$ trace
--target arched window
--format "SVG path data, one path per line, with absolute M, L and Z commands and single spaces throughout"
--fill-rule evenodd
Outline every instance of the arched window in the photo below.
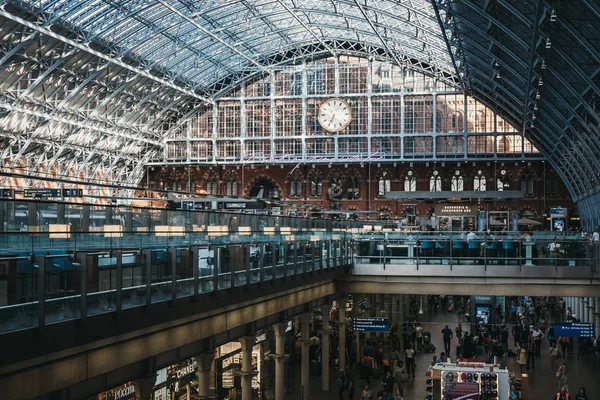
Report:
M 487 181 L 485 176 L 483 174 L 482 170 L 478 170 L 476 175 L 474 179 L 474 183 L 473 187 L 474 187 L 473 191 L 486 191 L 486 185 Z
M 303 192 L 303 176 L 301 172 L 297 169 L 288 175 L 287 181 L 289 185 L 289 197 L 303 197 L 304 193 Z
M 497 190 L 499 191 L 510 190 L 510 183 L 509 179 L 507 175 L 507 171 L 503 169 L 500 172 L 500 174 L 497 179 Z
M 359 172 L 355 169 L 351 169 L 348 173 L 346 177 L 346 198 L 349 200 L 360 199 L 360 176 Z
M 322 197 L 322 173 L 316 169 L 312 169 L 309 173 L 308 176 L 310 184 L 310 197 Z
M 416 190 L 416 178 L 413 171 L 408 171 L 406 174 L 404 182 L 404 191 L 411 192 L 417 191 Z
M 441 178 L 439 175 L 439 171 L 435 170 L 430 178 L 430 191 L 433 192 L 442 191 L 442 183 Z
M 229 196 L 239 196 L 238 187 L 238 179 L 237 172 L 231 170 L 227 171 L 224 177 L 224 195 Z
M 526 195 L 530 195 L 530 196 L 534 194 L 534 180 L 532 175 L 530 171 L 526 170 L 521 176 L 520 181 L 520 190 Z
M 459 170 L 456 170 L 453 177 L 452 176 L 451 185 L 451 191 L 463 191 L 464 189 L 464 180 L 462 176 L 461 175 Z
M 378 196 L 383 197 L 385 197 L 386 193 L 390 191 L 391 191 L 391 178 L 390 180 L 391 175 L 388 170 L 384 170 L 380 172 L 378 180 Z
M 218 194 L 218 175 L 216 171 L 212 170 L 209 170 L 204 176 L 204 188 L 207 194 Z

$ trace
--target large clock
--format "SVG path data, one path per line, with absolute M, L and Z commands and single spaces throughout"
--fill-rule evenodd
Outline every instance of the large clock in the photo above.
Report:
M 333 98 L 323 102 L 319 107 L 317 119 L 321 127 L 325 130 L 331 132 L 338 132 L 343 130 L 350 124 L 352 117 L 350 105 L 345 101 L 338 98 Z

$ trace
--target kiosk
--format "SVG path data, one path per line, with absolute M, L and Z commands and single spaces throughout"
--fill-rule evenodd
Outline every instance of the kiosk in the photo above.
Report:
M 501 369 L 496 365 L 473 361 L 458 361 L 455 363 L 449 362 L 437 364 L 429 368 L 426 384 L 427 398 L 433 400 L 507 400 L 509 397 L 509 371 L 506 369 Z

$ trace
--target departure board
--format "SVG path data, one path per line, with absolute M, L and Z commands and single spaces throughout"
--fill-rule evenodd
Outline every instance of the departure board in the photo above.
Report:
M 594 325 L 590 323 L 554 323 L 554 337 L 578 337 L 591 338 L 595 337 Z
M 355 317 L 352 322 L 352 326 L 354 331 L 374 332 L 387 332 L 389 329 L 389 322 L 388 318 L 376 317 Z

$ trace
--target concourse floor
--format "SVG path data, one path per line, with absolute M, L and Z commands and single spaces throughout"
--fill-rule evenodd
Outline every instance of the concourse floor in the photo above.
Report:
M 549 400 L 554 398 L 558 388 L 558 382 L 555 376 L 548 353 L 548 341 L 544 339 L 541 349 L 541 357 L 535 359 L 535 368 L 523 370 L 528 377 L 523 377 L 523 398 L 527 400 Z M 592 353 L 588 356 L 578 354 L 577 344 L 573 351 L 567 358 L 569 388 L 573 397 L 581 385 L 585 387 L 590 400 L 600 399 L 600 364 L 595 363 L 595 357 Z M 432 353 L 419 352 L 416 356 L 416 378 L 405 384 L 404 393 L 404 400 L 422 400 L 425 396 L 425 373 L 432 359 Z M 420 316 L 420 320 L 425 330 L 432 333 L 432 341 L 436 347 L 436 355 L 444 349 L 441 331 L 446 323 L 453 331 L 457 324 L 456 314 L 435 314 L 431 316 Z M 338 400 L 338 394 L 333 391 L 335 387 L 335 379 L 332 374 L 330 385 L 332 392 L 321 392 L 321 376 L 310 376 L 310 391 L 309 400 Z M 295 386 L 291 393 L 286 394 L 286 399 L 295 400 L 301 400 L 300 367 L 296 366 Z M 515 357 L 503 357 L 500 361 L 501 367 L 507 366 L 509 370 L 519 376 L 521 371 Z M 353 371 L 356 384 L 356 391 L 354 399 L 358 399 L 365 382 L 359 379 L 359 372 L 356 367 Z M 382 389 L 381 378 L 372 378 L 372 389 L 375 394 Z M 456 355 L 457 340 L 453 339 L 451 353 L 453 359 Z M 511 334 L 509 340 L 509 348 L 514 349 L 515 345 Z M 463 329 L 467 329 L 468 325 L 463 321 Z M 348 399 L 346 393 L 343 399 Z

